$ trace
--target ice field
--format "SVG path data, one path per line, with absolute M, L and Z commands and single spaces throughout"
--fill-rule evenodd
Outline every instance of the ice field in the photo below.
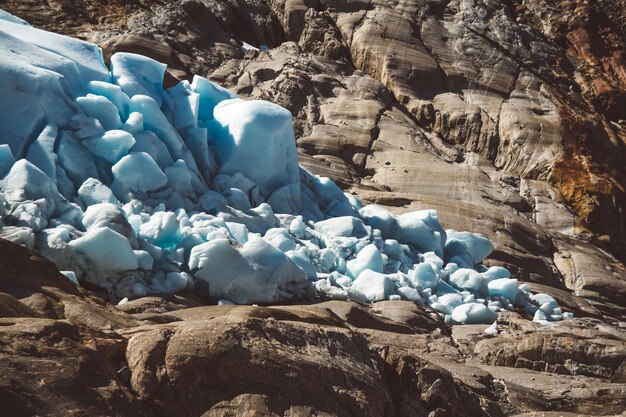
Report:
M 0 10 L 0 130 L 0 212 L 4 237 L 33 248 L 51 260 L 71 279 L 97 284 L 121 299 L 192 289 L 227 304 L 275 303 L 321 295 L 336 299 L 370 302 L 391 299 L 405 299 L 426 305 L 442 314 L 448 323 L 494 323 L 499 311 L 522 307 L 543 323 L 569 317 L 548 294 L 534 294 L 502 267 L 486 267 L 482 263 L 494 249 L 490 241 L 479 234 L 444 229 L 433 209 L 396 215 L 379 206 L 362 204 L 356 197 L 343 193 L 330 179 L 314 176 L 299 166 L 290 111 L 269 102 L 242 100 L 220 86 L 198 76 L 166 90 L 162 89 L 165 65 L 143 56 L 116 52 L 107 69 L 98 46 L 34 28 Z

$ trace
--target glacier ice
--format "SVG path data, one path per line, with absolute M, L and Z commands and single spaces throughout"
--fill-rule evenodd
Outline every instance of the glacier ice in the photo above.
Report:
M 96 45 L 35 29 L 0 10 L 0 70 L 0 131 L 0 212 L 1 236 L 28 246 L 54 261 L 69 279 L 101 285 L 122 300 L 192 288 L 221 304 L 272 303 L 312 296 L 314 292 L 332 299 L 354 299 L 364 302 L 404 299 L 428 306 L 453 323 L 494 323 L 498 311 L 520 307 L 540 322 L 572 317 L 548 294 L 535 294 L 503 267 L 482 265 L 494 248 L 490 241 L 477 233 L 444 230 L 434 209 L 395 214 L 380 205 L 363 205 L 357 197 L 345 193 L 330 179 L 313 175 L 299 166 L 290 111 L 266 101 L 246 101 L 201 76 L 163 90 L 164 64 L 136 54 L 115 53 L 108 70 Z

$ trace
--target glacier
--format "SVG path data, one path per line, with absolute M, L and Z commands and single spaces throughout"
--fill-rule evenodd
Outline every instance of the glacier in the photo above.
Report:
M 95 283 L 123 302 L 149 294 L 170 293 L 193 289 L 222 304 L 275 303 L 318 296 L 363 302 L 404 299 L 428 306 L 442 315 L 447 323 L 494 323 L 500 310 L 524 309 L 540 323 L 571 317 L 548 294 L 532 294 L 528 285 L 519 282 L 504 268 L 482 264 L 494 249 L 491 241 L 476 233 L 444 230 L 434 209 L 395 215 L 379 205 L 366 205 L 326 178 L 315 176 L 299 166 L 290 111 L 269 102 L 244 100 L 201 76 L 163 90 L 164 64 L 132 53 L 115 53 L 108 69 L 97 45 L 36 29 L 2 11 L 0 19 L 0 80 L 0 179 L 0 222 L 2 237 L 29 246 L 53 261 L 71 281 Z

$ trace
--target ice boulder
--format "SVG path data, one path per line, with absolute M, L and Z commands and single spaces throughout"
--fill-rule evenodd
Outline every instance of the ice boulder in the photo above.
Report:
M 34 142 L 32 143 L 27 152 L 26 159 L 43 171 L 51 180 L 56 181 L 57 178 L 56 173 L 57 156 L 54 151 L 55 144 L 58 134 L 58 128 L 53 124 L 48 124 L 42 131 Z M 2 169 L 2 158 L 0 155 L 0 176 L 3 176 Z M 6 146 L 8 145 L 0 145 L 0 147 Z
M 38 168 L 23 158 L 14 164 L 8 173 L 0 183 L 0 194 L 8 203 L 15 204 L 28 200 L 34 201 L 41 200 L 41 207 L 47 216 L 55 213 L 59 213 L 66 206 L 66 201 L 59 193 L 54 182 L 44 173 Z
M 74 113 L 73 96 L 81 91 L 82 80 L 75 64 L 64 57 L 14 37 L 14 29 L 19 27 L 34 31 L 36 29 L 0 20 L 0 50 L 4 52 L 0 56 L 0 89 L 2 96 L 0 103 L 0 130 L 2 134 L 2 143 L 10 146 L 13 155 L 17 160 L 25 155 L 29 146 L 46 122 L 58 125 L 66 125 Z
M 164 97 L 169 111 L 171 115 L 172 123 L 176 129 L 196 128 L 198 124 L 198 115 L 200 95 L 193 91 L 188 81 L 184 80 L 175 86 L 168 89 Z
M 343 216 L 329 219 L 315 223 L 315 230 L 325 235 L 336 237 L 355 237 L 360 238 L 366 236 L 367 232 L 364 224 L 362 220 L 351 216 Z
M 497 318 L 497 314 L 482 304 L 474 303 L 469 303 L 467 304 L 462 304 L 453 309 L 452 315 L 451 315 L 453 322 L 460 324 L 484 324 L 493 323 Z
M 494 248 L 491 242 L 481 234 L 468 232 L 459 232 L 452 230 L 447 230 L 448 238 L 445 249 L 447 254 L 448 248 L 457 242 L 461 244 L 467 251 L 473 263 L 477 264 L 481 262 L 489 256 L 493 252 Z
M 100 203 L 89 206 L 82 217 L 82 223 L 87 231 L 104 227 L 107 227 L 117 232 L 129 240 L 131 244 L 136 245 L 136 241 L 134 231 L 127 219 L 125 213 L 122 208 L 117 205 L 110 203 Z
M 102 96 L 91 94 L 86 95 L 88 96 L 79 97 L 75 100 L 81 110 L 88 116 L 98 119 L 103 127 L 107 130 L 118 129 L 122 127 L 122 122 L 120 118 L 118 108 L 107 98 Z
M 89 206 L 101 203 L 110 203 L 117 204 L 119 203 L 117 199 L 109 188 L 98 180 L 94 178 L 88 178 L 80 187 L 77 192 L 77 194 L 83 202 L 85 206 Z
M 466 290 L 476 294 L 484 294 L 486 287 L 486 282 L 480 273 L 472 269 L 464 268 L 460 268 L 450 275 L 449 281 L 451 285 L 461 290 Z
M 438 256 L 443 254 L 442 248 L 446 241 L 446 232 L 440 224 L 435 210 L 425 210 L 406 213 L 399 216 L 395 216 L 384 208 L 376 205 L 367 205 L 360 209 L 359 212 L 367 224 L 375 229 L 380 229 L 383 239 L 393 239 L 403 244 L 409 244 L 423 252 L 435 252 Z
M 235 98 L 237 96 L 222 87 L 202 77 L 195 75 L 192 80 L 191 89 L 199 95 L 199 119 L 206 121 L 213 119 L 213 112 L 216 105 L 225 100 Z
M 363 301 L 372 302 L 380 301 L 388 299 L 391 295 L 395 293 L 395 287 L 393 282 L 389 277 L 384 274 L 365 269 L 358 277 L 349 288 L 349 294 L 354 297 Z
M 166 176 L 161 170 L 154 160 L 147 154 L 143 152 L 136 152 L 125 156 L 111 168 L 116 183 L 113 186 L 115 192 L 116 185 L 121 188 L 122 197 L 116 192 L 117 197 L 123 201 L 128 200 L 128 196 L 124 195 L 122 190 L 126 190 L 134 194 L 144 195 L 150 192 L 155 191 L 163 187 L 167 184 L 168 180 Z
M 155 212 L 150 216 L 150 220 L 140 226 L 139 233 L 139 237 L 140 237 L 157 246 L 164 248 L 175 246 L 181 239 L 179 232 L 180 223 L 174 212 Z
M 162 105 L 162 86 L 166 65 L 144 56 L 131 53 L 119 52 L 111 55 L 111 74 L 113 82 L 121 87 L 122 91 L 131 98 L 136 95 L 142 95 L 149 96 L 157 102 L 159 107 Z
M 160 105 L 153 97 L 141 94 L 132 96 L 128 109 L 132 112 L 141 113 L 143 116 L 143 124 L 145 129 L 151 131 L 156 134 L 161 141 L 165 144 L 171 156 L 177 158 L 183 149 L 183 142 L 181 136 L 171 124 L 161 110 Z
M 364 271 L 369 270 L 375 272 L 382 273 L 384 264 L 382 256 L 377 247 L 373 244 L 369 244 L 359 251 L 356 258 L 347 262 L 347 270 L 349 277 L 356 278 Z
M 414 286 L 419 286 L 424 289 L 430 288 L 431 289 L 435 289 L 438 284 L 438 278 L 435 271 L 430 263 L 423 262 L 415 266 L 413 270 L 409 271 L 409 277 Z
M 19 39 L 31 45 L 36 46 L 55 55 L 63 60 L 66 66 L 73 66 L 76 73 L 72 72 L 74 80 L 66 80 L 69 82 L 78 81 L 82 84 L 90 80 L 108 81 L 109 77 L 109 73 L 104 63 L 104 60 L 100 48 L 96 45 L 91 43 L 66 36 L 38 29 L 27 25 L 17 24 L 0 19 L 0 32 L 10 33 L 14 37 Z M 44 64 L 42 68 L 54 69 Z M 31 58 L 26 54 L 21 54 L 27 58 Z
M 214 119 L 210 133 L 210 142 L 217 156 L 220 174 L 232 175 L 238 173 L 242 173 L 259 187 L 260 198 L 264 201 L 276 190 L 286 185 L 299 183 L 299 166 L 290 112 L 275 104 L 262 101 L 246 101 L 239 99 L 231 99 L 220 102 L 214 109 Z M 299 192 L 299 188 L 294 188 L 294 192 Z M 298 199 L 300 194 L 291 197 Z M 253 201 L 256 205 L 262 201 Z
M 82 142 L 93 154 L 104 159 L 109 163 L 114 164 L 120 160 L 122 156 L 126 155 L 136 142 L 133 136 L 128 132 L 121 130 L 109 130 L 101 136 L 87 139 Z
M 126 238 L 120 234 L 107 227 L 102 227 L 91 230 L 83 236 L 77 239 L 72 241 L 68 244 L 75 252 L 78 258 L 80 264 L 87 272 L 91 277 L 99 277 L 104 274 L 125 271 L 134 270 L 138 268 L 138 264 L 137 259 L 130 244 Z
M 15 162 L 11 149 L 8 144 L 0 144 L 0 178 L 3 178 L 9 171 Z
M 227 239 L 218 239 L 193 247 L 189 261 L 189 268 L 198 280 L 204 283 L 196 283 L 197 288 L 205 287 L 204 292 L 215 298 L 226 298 L 238 304 L 246 304 L 264 302 L 274 302 L 302 297 L 309 293 L 310 285 L 305 272 L 297 266 L 280 250 L 260 238 L 252 238 L 240 248 L 234 248 Z
M 96 81 L 91 81 L 87 84 L 87 88 L 90 93 L 96 96 L 100 96 L 104 97 L 114 104 L 120 116 L 121 120 L 129 119 L 129 96 L 123 92 L 120 86 L 108 82 Z
M 490 281 L 488 284 L 488 289 L 489 295 L 499 295 L 504 297 L 512 301 L 515 300 L 519 291 L 519 284 L 517 279 L 504 278 L 501 278 Z

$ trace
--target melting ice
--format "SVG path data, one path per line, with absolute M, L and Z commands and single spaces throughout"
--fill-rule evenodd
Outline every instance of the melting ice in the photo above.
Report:
M 71 279 L 97 284 L 122 299 L 194 289 L 224 303 L 272 303 L 312 296 L 316 292 L 334 299 L 354 299 L 364 302 L 401 298 L 424 304 L 441 313 L 449 323 L 493 323 L 499 311 L 525 307 L 539 322 L 567 318 L 553 298 L 545 294 L 532 295 L 528 286 L 520 283 L 505 269 L 481 264 L 494 248 L 482 235 L 443 229 L 434 210 L 417 211 L 396 216 L 380 206 L 362 204 L 356 197 L 344 194 L 331 180 L 312 175 L 299 166 L 290 112 L 270 102 L 241 100 L 225 89 L 199 76 L 163 91 L 165 65 L 143 56 L 127 53 L 114 54 L 108 70 L 96 45 L 35 29 L 8 14 L 0 13 L 0 128 L 3 136 L 0 146 L 0 212 L 3 237 L 32 247 L 50 259 Z

